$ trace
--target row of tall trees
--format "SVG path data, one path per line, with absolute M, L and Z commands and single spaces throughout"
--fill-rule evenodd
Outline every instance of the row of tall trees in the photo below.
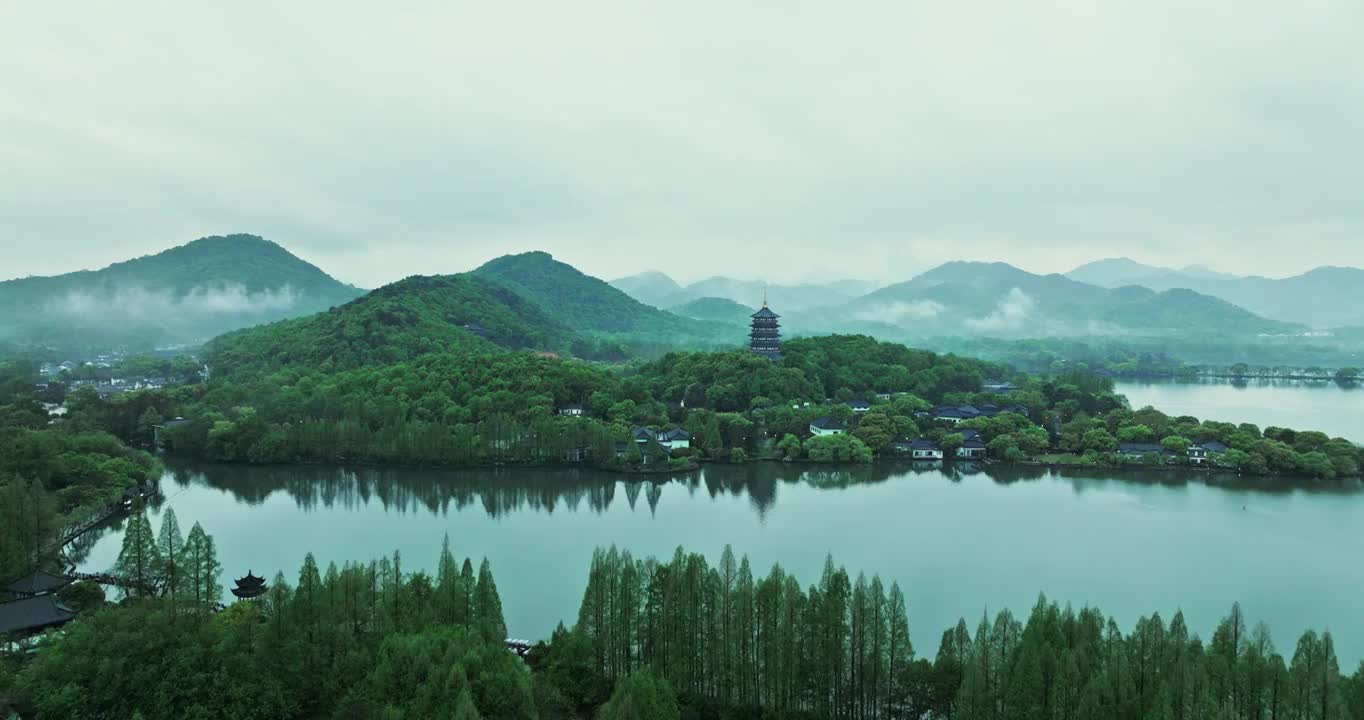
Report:
M 122 592 L 129 597 L 164 596 L 173 616 L 186 609 L 199 616 L 217 606 L 221 602 L 222 588 L 219 577 L 223 566 L 218 562 L 215 540 L 196 521 L 187 536 L 182 534 L 175 511 L 167 507 L 162 514 L 159 532 L 154 533 L 144 507 L 139 503 L 125 522 L 121 548 L 113 572 L 121 582 Z
M 576 625 L 532 649 L 525 664 L 505 648 L 502 603 L 488 562 L 458 561 L 446 540 L 432 574 L 405 571 L 401 555 L 322 568 L 309 553 L 293 582 L 277 573 L 264 597 L 214 612 L 188 614 L 168 589 L 186 587 L 172 580 L 173 515 L 164 517 L 157 549 L 164 592 L 129 596 L 116 605 L 85 613 L 63 633 L 49 638 L 12 685 L 42 718 L 142 717 L 561 718 L 718 718 L 727 717 L 952 720 L 1364 720 L 1364 666 L 1351 677 L 1342 673 L 1330 633 L 1306 632 L 1289 651 L 1278 649 L 1265 625 L 1252 626 L 1236 605 L 1204 642 L 1187 626 L 1182 614 L 1143 617 L 1127 633 L 1096 608 L 1076 610 L 1040 599 L 1025 620 L 1005 610 L 971 628 L 964 619 L 944 632 L 934 659 L 914 657 L 904 597 L 896 585 L 849 574 L 829 559 L 818 582 L 808 588 L 777 566 L 761 579 L 727 547 L 716 565 L 680 549 L 666 563 L 613 549 L 595 552 Z M 150 531 L 133 531 L 145 547 Z
M 944 632 L 935 660 L 914 659 L 901 589 L 859 576 L 855 582 L 829 560 L 818 583 L 806 589 L 779 567 L 755 581 L 746 558 L 736 562 L 728 547 L 714 568 L 701 556 L 678 550 L 670 561 L 638 560 L 613 548 L 596 552 L 576 628 L 556 633 L 543 664 L 568 695 L 584 706 L 604 701 L 614 683 L 646 670 L 667 680 L 690 705 L 749 710 L 755 716 L 841 718 L 954 718 L 966 720 L 1221 720 L 1356 720 L 1364 717 L 1364 665 L 1352 676 L 1342 675 L 1330 633 L 1306 632 L 1289 653 L 1279 653 L 1265 625 L 1251 626 L 1236 605 L 1205 644 L 1177 613 L 1167 624 L 1158 614 L 1140 619 L 1129 634 L 1095 608 L 1074 611 L 1041 598 L 1024 622 L 1007 610 L 981 620 L 973 634 L 965 620 Z
M 728 707 L 766 707 L 779 712 L 812 713 L 816 717 L 888 718 L 893 708 L 902 706 L 910 690 L 908 670 L 913 658 L 904 597 L 897 584 L 886 588 L 879 578 L 851 577 L 829 559 L 819 583 L 807 590 L 777 565 L 764 577 L 755 579 L 746 557 L 738 560 L 727 546 L 717 566 L 710 566 L 702 555 L 677 552 L 669 563 L 635 559 L 627 552 L 599 551 L 595 554 L 575 633 L 560 635 L 561 658 L 573 658 L 603 682 L 577 685 L 569 693 L 584 703 L 600 701 L 610 682 L 649 667 L 680 693 Z
M 112 717 L 177 718 L 191 717 L 350 718 L 567 718 L 567 704 L 551 686 L 537 687 L 526 665 L 504 647 L 505 628 L 500 597 L 488 562 L 457 561 L 446 540 L 433 575 L 405 572 L 401 555 L 320 568 L 312 554 L 307 555 L 293 582 L 277 573 L 264 596 L 188 619 L 171 595 L 171 552 L 159 551 L 164 592 L 132 596 L 102 610 L 90 611 L 49 639 L 17 676 L 17 690 L 42 718 Z M 176 535 L 173 515 L 163 515 L 160 549 Z M 145 549 L 150 532 L 129 528 Z M 181 552 L 188 558 L 194 541 L 187 538 Z

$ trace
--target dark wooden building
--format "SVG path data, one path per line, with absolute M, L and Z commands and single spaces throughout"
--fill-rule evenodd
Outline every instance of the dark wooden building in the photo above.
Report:
M 779 316 L 768 307 L 765 299 L 762 306 L 752 317 L 752 324 L 750 338 L 750 352 L 760 355 L 776 361 L 781 358 L 779 324 Z
M 256 576 L 249 570 L 247 576 L 235 580 L 235 587 L 230 590 L 238 599 L 253 599 L 263 594 L 268 590 L 263 577 Z

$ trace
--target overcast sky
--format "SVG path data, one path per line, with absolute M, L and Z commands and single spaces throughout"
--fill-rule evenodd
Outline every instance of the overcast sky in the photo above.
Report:
M 1033 271 L 1059 271 L 1104 256 L 1281 276 L 1322 264 L 1364 265 L 1364 3 L 1359 0 L 1108 2 L 1101 0 L 819 2 L 680 2 L 100 3 L 0 2 L 0 278 L 92 268 L 213 234 L 248 232 L 269 237 L 345 281 L 372 287 L 415 273 L 460 272 L 500 254 L 540 248 L 607 279 L 654 267 L 685 281 L 719 273 L 785 280 L 838 275 L 898 281 L 949 259 L 1004 260 Z

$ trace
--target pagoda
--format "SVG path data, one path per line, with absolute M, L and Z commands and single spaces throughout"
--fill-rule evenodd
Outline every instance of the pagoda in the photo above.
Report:
M 771 360 L 777 360 L 781 359 L 778 315 L 769 308 L 765 296 L 763 305 L 757 312 L 752 315 L 752 326 L 750 336 L 750 351 L 755 354 L 761 355 Z
M 231 591 L 238 599 L 253 599 L 263 594 L 268 590 L 263 577 L 254 576 L 249 569 L 247 576 L 234 580 L 236 587 L 232 588 Z

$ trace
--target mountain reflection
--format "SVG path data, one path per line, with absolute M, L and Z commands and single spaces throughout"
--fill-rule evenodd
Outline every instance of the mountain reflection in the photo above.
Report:
M 607 512 L 622 494 L 629 511 L 656 513 L 665 493 L 686 492 L 690 497 L 703 492 L 713 499 L 725 495 L 746 499 L 761 518 L 775 506 L 781 484 L 800 484 L 831 491 L 903 478 L 957 482 L 978 475 L 1002 485 L 1053 478 L 1069 483 L 1077 494 L 1109 483 L 1179 486 L 1196 482 L 1242 490 L 1290 492 L 1294 485 L 1272 478 L 1248 478 L 1175 470 L 1128 472 L 1094 469 L 1061 471 L 1041 466 L 999 467 L 966 463 L 953 465 L 893 463 L 846 468 L 768 463 L 708 466 L 698 472 L 675 476 L 629 476 L 584 468 L 429 469 L 354 467 L 208 465 L 170 461 L 155 507 L 194 483 L 228 492 L 239 502 L 255 506 L 281 491 L 306 512 L 322 508 L 358 509 L 376 503 L 387 510 L 403 513 L 424 512 L 443 515 L 479 506 L 493 518 L 516 512 Z

